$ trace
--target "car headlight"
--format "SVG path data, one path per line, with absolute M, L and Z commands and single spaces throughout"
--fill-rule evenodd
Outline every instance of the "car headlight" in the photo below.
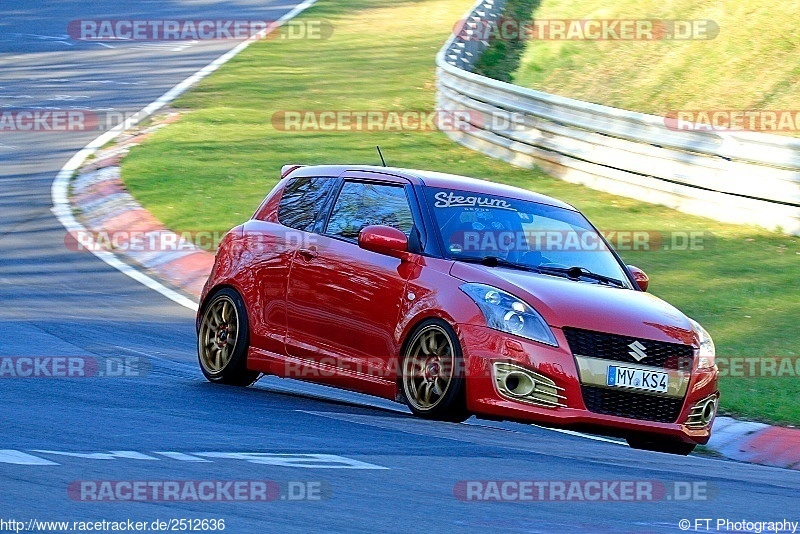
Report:
M 477 283 L 468 283 L 459 287 L 477 304 L 483 314 L 488 326 L 494 329 L 553 346 L 558 346 L 555 336 L 540 314 L 526 303 L 509 293 L 488 285 Z
M 715 365 L 715 346 L 711 337 L 705 329 L 696 321 L 689 319 L 692 325 L 694 331 L 698 337 L 700 348 L 699 347 L 697 369 L 712 369 Z

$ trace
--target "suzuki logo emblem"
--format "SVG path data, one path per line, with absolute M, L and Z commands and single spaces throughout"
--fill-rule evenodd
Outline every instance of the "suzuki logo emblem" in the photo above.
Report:
M 640 361 L 647 357 L 647 354 L 643 351 L 645 351 L 645 346 L 638 341 L 635 341 L 627 346 L 631 349 L 628 354 L 638 361 Z

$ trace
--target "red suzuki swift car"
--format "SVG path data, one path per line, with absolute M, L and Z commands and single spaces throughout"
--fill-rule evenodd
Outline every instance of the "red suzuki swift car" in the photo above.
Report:
M 705 329 L 672 306 L 646 292 L 647 276 L 637 268 L 625 265 L 591 223 L 573 206 L 529 191 L 475 179 L 432 172 L 368 166 L 286 166 L 282 178 L 249 221 L 231 230 L 221 242 L 213 269 L 202 294 L 197 321 L 199 360 L 203 374 L 212 382 L 249 386 L 263 373 L 317 382 L 404 402 L 417 416 L 461 422 L 471 414 L 486 418 L 525 421 L 624 437 L 632 447 L 684 454 L 708 440 L 719 397 L 714 344 Z

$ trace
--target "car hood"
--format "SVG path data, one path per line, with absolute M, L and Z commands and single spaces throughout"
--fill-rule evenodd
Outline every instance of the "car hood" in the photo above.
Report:
M 450 274 L 466 282 L 484 283 L 507 291 L 520 298 L 535 308 L 550 326 L 556 328 L 571 327 L 667 342 L 697 345 L 696 335 L 688 318 L 675 307 L 648 293 L 559 277 L 504 268 L 454 262 Z

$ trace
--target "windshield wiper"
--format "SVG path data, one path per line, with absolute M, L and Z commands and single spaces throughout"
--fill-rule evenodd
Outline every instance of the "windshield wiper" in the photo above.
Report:
M 577 267 L 566 268 L 543 266 L 532 266 L 515 263 L 493 255 L 490 255 L 479 258 L 467 257 L 459 257 L 457 261 L 463 261 L 473 263 L 479 263 L 491 267 L 495 267 L 499 266 L 543 274 L 547 274 L 567 277 L 572 279 L 587 278 L 600 282 L 618 287 L 626 287 L 624 283 L 617 279 L 594 273 L 583 267 Z
M 472 263 L 478 263 L 486 266 L 493 267 L 501 266 L 521 270 L 533 272 L 540 272 L 538 268 L 522 264 L 512 262 L 500 257 L 491 255 L 478 258 L 474 257 L 463 257 L 453 258 L 458 261 L 462 261 Z
M 626 287 L 624 283 L 620 280 L 595 273 L 583 267 L 578 267 L 578 266 L 567 268 L 543 266 L 538 266 L 536 269 L 540 272 L 547 274 L 556 274 L 565 275 L 572 279 L 587 278 L 619 287 Z

